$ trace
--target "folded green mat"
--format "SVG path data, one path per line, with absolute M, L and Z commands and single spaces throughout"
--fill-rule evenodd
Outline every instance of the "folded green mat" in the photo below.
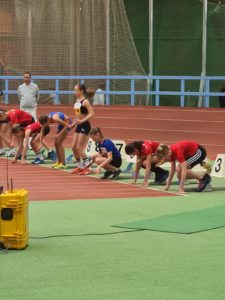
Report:
M 113 227 L 127 228 L 132 229 L 142 229 L 155 231 L 168 232 L 187 234 L 209 230 L 218 228 L 225 227 L 225 206 L 219 206 L 215 207 L 209 208 L 193 211 L 163 216 L 158 218 L 144 220 L 126 223 L 117 225 L 113 225 Z

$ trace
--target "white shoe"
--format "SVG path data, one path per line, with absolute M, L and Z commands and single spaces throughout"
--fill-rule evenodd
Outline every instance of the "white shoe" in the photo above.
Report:
M 89 156 L 87 160 L 83 162 L 83 168 L 87 168 L 92 162 L 92 158 L 90 157 Z
M 0 149 L 0 156 L 2 156 L 6 154 L 5 150 L 4 149 Z
M 10 149 L 7 154 L 8 157 L 14 157 L 16 153 L 15 149 Z

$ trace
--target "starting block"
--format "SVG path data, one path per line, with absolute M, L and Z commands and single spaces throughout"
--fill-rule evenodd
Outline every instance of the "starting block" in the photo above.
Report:
M 211 176 L 216 177 L 224 178 L 225 176 L 225 154 L 218 154 L 215 161 L 212 169 Z
M 11 249 L 25 249 L 28 244 L 28 234 L 29 236 L 28 229 L 28 191 L 23 189 L 18 190 L 8 191 L 4 193 L 0 194 L 0 248 Z
M 211 166 L 207 158 L 206 158 L 203 163 L 203 167 L 202 165 L 199 164 L 192 168 L 193 171 L 199 173 L 204 173 L 208 171 L 208 168 L 206 167 L 204 167 L 204 164 L 209 165 L 211 171 Z

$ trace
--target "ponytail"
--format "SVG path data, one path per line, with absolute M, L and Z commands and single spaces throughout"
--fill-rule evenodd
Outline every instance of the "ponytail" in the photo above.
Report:
M 89 99 L 93 98 L 94 94 L 95 94 L 96 90 L 92 88 L 87 88 L 86 91 L 85 96 Z
M 76 84 L 77 87 L 78 85 L 79 90 L 83 91 L 84 96 L 88 98 L 89 99 L 91 99 L 94 95 L 96 90 L 92 88 L 85 88 L 87 87 L 83 84 Z
M 158 148 L 157 149 L 156 154 L 159 160 L 161 160 L 165 159 L 166 155 L 167 156 L 169 152 L 169 147 L 165 144 L 160 144 Z

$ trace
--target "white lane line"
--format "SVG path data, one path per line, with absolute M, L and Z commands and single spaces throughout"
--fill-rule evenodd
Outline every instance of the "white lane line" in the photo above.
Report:
M 109 129 L 114 129 L 118 130 L 119 128 L 120 132 L 122 130 L 133 130 L 150 131 L 167 132 L 174 132 L 191 133 L 200 133 L 205 135 L 206 134 L 211 134 L 224 135 L 225 133 L 225 132 L 211 132 L 207 131 L 184 130 L 178 130 L 160 129 L 154 128 L 156 129 L 148 128 L 143 128 L 129 127 L 131 128 L 125 127 L 105 127 L 105 126 L 102 128 Z
M 139 185 L 132 185 L 132 184 L 128 182 L 124 182 L 119 180 L 111 180 L 112 183 L 120 183 L 126 185 L 135 187 L 143 189 L 146 191 L 151 190 L 157 191 L 158 192 L 171 194 L 171 196 L 175 194 L 175 195 L 184 196 L 188 196 L 185 194 L 181 194 L 177 192 L 163 191 L 159 190 L 155 188 L 150 187 L 152 186 L 146 187 Z M 100 179 L 99 177 L 95 177 L 94 175 L 87 175 L 94 178 Z M 140 197 L 142 197 L 141 195 Z
M 224 110 L 220 108 L 195 108 L 191 109 L 174 107 L 168 107 L 164 108 L 160 107 L 143 107 L 133 106 L 135 107 L 127 106 L 100 106 L 102 107 L 96 106 L 95 105 L 93 106 L 96 111 L 99 110 L 114 110 L 141 111 L 172 111 L 187 112 L 206 113 L 224 113 L 225 115 L 225 110 Z M 53 106 L 39 106 L 38 109 L 40 110 L 49 109 L 53 110 L 53 108 L 73 109 L 73 105 L 69 106 L 55 105 Z

